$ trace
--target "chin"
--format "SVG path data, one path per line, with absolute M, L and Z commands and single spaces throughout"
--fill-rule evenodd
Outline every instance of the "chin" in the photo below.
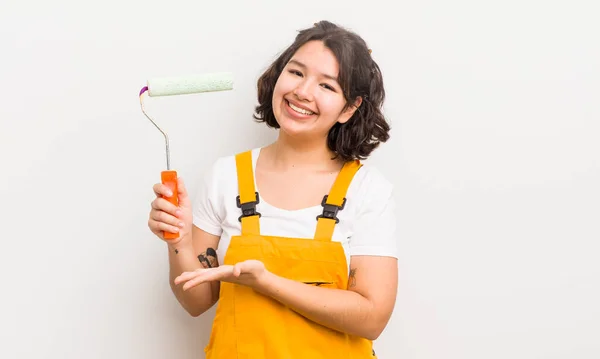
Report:
M 298 123 L 294 123 L 293 121 L 286 120 L 279 122 L 280 129 L 279 130 L 287 135 L 291 137 L 310 137 L 311 133 L 310 129 L 308 129 L 305 125 Z

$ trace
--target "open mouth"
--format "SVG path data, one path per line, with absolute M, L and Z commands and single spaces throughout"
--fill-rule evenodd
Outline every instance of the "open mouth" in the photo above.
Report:
M 285 100 L 286 104 L 294 111 L 300 114 L 304 115 L 308 115 L 308 116 L 316 114 L 314 112 L 298 107 L 294 105 L 287 100 Z

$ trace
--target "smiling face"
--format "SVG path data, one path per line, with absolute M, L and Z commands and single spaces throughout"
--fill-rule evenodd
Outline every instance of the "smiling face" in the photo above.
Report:
M 355 111 L 356 107 L 352 106 L 346 109 L 346 101 L 339 83 L 337 81 L 339 65 L 335 55 L 320 41 L 310 41 L 299 48 L 286 65 L 280 75 L 275 86 L 272 100 L 273 112 L 281 130 L 286 134 L 293 137 L 326 138 L 329 131 L 337 122 L 343 123 L 347 122 Z M 354 105 L 360 105 L 360 99 Z

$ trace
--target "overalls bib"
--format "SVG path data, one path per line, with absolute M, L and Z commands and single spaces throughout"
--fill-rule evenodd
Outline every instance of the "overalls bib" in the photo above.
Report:
M 219 299 L 208 345 L 205 349 L 207 359 L 358 359 L 375 358 L 371 341 L 330 329 L 307 319 L 274 299 L 260 294 L 249 287 L 221 281 Z M 270 272 L 282 277 L 312 285 L 330 288 L 347 289 L 348 271 L 345 254 L 341 243 L 332 241 L 334 226 L 338 222 L 337 211 L 343 209 L 346 201 L 345 195 L 352 178 L 361 165 L 359 161 L 347 162 L 337 177 L 331 191 L 323 200 L 324 213 L 316 218 L 315 239 L 266 236 L 260 234 L 259 214 L 255 208 L 260 199 L 254 185 L 251 151 L 236 154 L 239 195 L 236 200 L 241 212 L 241 235 L 233 236 L 225 255 L 224 264 L 231 265 L 250 259 L 260 260 Z

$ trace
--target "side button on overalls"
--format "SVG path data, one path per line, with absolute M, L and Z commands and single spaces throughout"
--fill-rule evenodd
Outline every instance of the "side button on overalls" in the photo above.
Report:
M 246 286 L 221 282 L 220 296 L 209 342 L 205 350 L 207 359 L 359 359 L 374 358 L 371 341 L 327 328 L 304 317 L 269 297 L 260 294 Z M 293 280 L 327 288 L 347 289 L 348 269 L 342 243 L 331 241 L 334 227 L 337 222 L 337 211 L 344 208 L 346 200 L 345 196 L 350 182 L 361 165 L 359 161 L 352 161 L 345 164 L 328 195 L 323 200 L 324 212 L 316 218 L 315 238 L 295 238 L 260 235 L 260 213 L 256 212 L 256 205 L 259 201 L 259 193 L 255 192 L 251 150 L 236 155 L 239 195 L 236 200 L 241 210 L 241 235 L 232 237 L 223 263 L 232 265 L 250 259 L 261 260 L 267 269 L 277 275 Z

